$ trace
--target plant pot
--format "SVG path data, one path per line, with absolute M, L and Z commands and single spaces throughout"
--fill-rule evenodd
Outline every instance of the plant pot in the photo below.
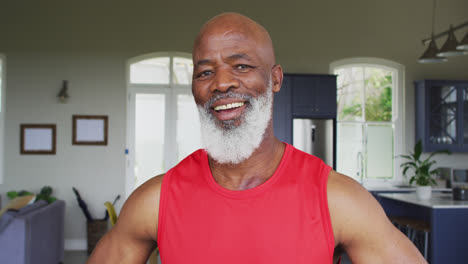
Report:
M 416 191 L 417 197 L 421 200 L 429 200 L 431 197 L 432 191 L 432 187 L 430 186 L 416 186 Z

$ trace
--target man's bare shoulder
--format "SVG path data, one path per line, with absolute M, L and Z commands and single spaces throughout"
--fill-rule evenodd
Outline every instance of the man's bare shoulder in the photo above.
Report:
M 361 216 L 356 214 L 363 214 L 370 208 L 374 209 L 380 207 L 375 204 L 372 196 L 361 185 L 351 178 L 335 171 L 331 170 L 328 178 L 327 189 L 328 202 L 336 244 L 341 244 L 345 243 L 346 238 L 350 236 L 354 229 L 346 228 Z M 383 211 L 378 210 L 375 212 L 379 218 L 382 217 Z
M 143 184 L 132 193 L 125 203 L 121 211 L 115 226 L 101 239 L 89 259 L 87 263 L 143 263 L 148 257 L 151 252 L 156 246 L 160 194 L 163 177 L 165 175 L 160 175 L 154 177 Z
M 159 211 L 159 204 L 161 188 L 164 174 L 153 177 L 144 183 L 135 190 L 126 201 L 119 216 L 116 227 L 125 229 L 129 228 L 133 230 L 138 226 L 144 230 L 140 231 L 145 233 L 140 235 L 148 236 L 152 239 L 156 241 L 157 228 Z
M 426 263 L 414 245 L 397 229 L 391 224 L 382 208 L 373 196 L 362 186 L 350 177 L 340 174 L 332 170 L 329 175 L 327 187 L 327 194 L 330 213 L 335 240 L 335 245 L 339 245 L 343 247 L 351 258 L 352 262 L 361 263 Z

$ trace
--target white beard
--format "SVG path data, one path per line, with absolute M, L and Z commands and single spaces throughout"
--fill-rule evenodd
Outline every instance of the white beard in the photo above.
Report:
M 220 94 L 212 98 L 203 106 L 197 106 L 199 111 L 202 143 L 209 156 L 219 163 L 226 164 L 226 163 L 237 164 L 249 158 L 252 154 L 259 146 L 263 139 L 267 127 L 272 115 L 272 110 L 273 96 L 271 80 L 265 93 L 255 98 L 247 95 L 230 92 L 224 94 Z M 240 118 L 240 126 L 234 124 L 235 120 L 221 121 L 217 120 L 212 114 L 210 109 L 213 102 L 222 98 L 238 98 L 246 100 L 249 102 L 244 114 Z

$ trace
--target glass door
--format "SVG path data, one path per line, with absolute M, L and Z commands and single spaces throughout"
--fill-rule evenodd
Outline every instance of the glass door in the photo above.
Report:
M 463 130 L 463 146 L 464 150 L 468 151 L 468 85 L 463 85 L 465 86 L 460 87 L 462 91 L 462 106 L 463 116 L 462 120 Z
M 429 92 L 429 111 L 428 115 L 429 125 L 429 143 L 433 145 L 437 145 L 441 147 L 448 147 L 453 144 L 457 144 L 458 140 L 457 125 L 458 106 L 457 101 L 457 90 L 455 86 L 447 85 L 442 85 L 438 86 L 431 86 Z
M 134 118 L 135 122 L 135 153 L 134 166 L 135 186 L 138 186 L 154 176 L 165 172 L 164 156 L 165 130 L 165 94 L 139 93 L 135 95 L 135 114 Z

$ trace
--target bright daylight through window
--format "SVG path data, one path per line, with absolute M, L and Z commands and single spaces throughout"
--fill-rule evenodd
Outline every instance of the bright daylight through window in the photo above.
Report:
M 192 152 L 201 147 L 200 138 L 199 120 L 198 113 L 191 91 L 192 70 L 193 66 L 190 54 L 183 54 L 157 53 L 132 59 L 129 65 L 129 82 L 128 87 L 129 95 L 128 114 L 129 118 L 128 127 L 128 146 L 129 150 L 127 176 L 127 192 L 131 192 L 135 188 L 152 177 L 167 171 Z
M 394 158 L 401 148 L 401 119 L 398 114 L 399 93 L 398 70 L 393 68 L 380 65 L 368 64 L 346 64 L 334 68 L 334 73 L 338 75 L 337 80 L 337 136 L 337 171 L 352 177 L 362 183 L 395 180 L 399 170 Z

